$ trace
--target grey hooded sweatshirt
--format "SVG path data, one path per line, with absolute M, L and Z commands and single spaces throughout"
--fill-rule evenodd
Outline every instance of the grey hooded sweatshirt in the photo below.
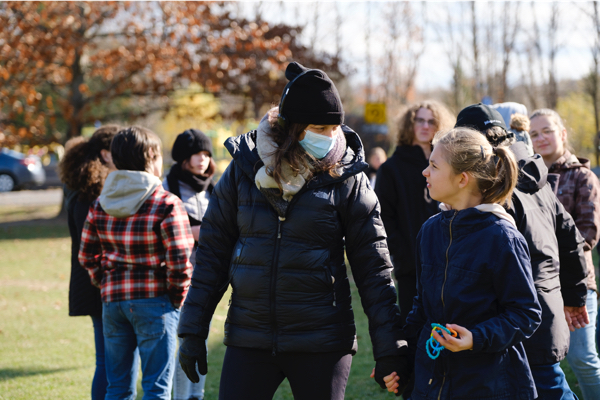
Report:
M 148 197 L 154 192 L 157 187 L 161 185 L 161 180 L 152 174 L 141 171 L 119 170 L 110 173 L 106 180 L 101 194 L 99 198 L 100 204 L 106 213 L 117 218 L 125 218 L 135 214 Z

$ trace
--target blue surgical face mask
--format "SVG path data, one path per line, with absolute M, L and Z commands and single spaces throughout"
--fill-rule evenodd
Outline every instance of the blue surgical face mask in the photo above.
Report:
M 321 159 L 325 157 L 331 150 L 334 146 L 337 138 L 337 134 L 333 137 L 318 134 L 308 130 L 304 132 L 306 132 L 304 139 L 299 142 L 306 152 L 310 154 L 317 159 Z

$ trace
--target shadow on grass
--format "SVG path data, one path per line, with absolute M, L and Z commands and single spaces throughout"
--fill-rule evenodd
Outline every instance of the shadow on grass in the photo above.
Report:
M 28 368 L 0 368 L 0 382 L 7 381 L 13 379 L 24 377 L 29 377 L 39 375 L 44 375 L 51 374 L 73 370 L 79 369 L 75 367 L 65 368 L 48 369 L 36 368 Z
M 0 223 L 0 240 L 9 240 L 20 239 L 24 240 L 31 239 L 60 238 L 70 237 L 68 228 L 67 219 L 62 217 L 54 217 L 56 218 L 44 219 L 34 219 L 26 221 Z

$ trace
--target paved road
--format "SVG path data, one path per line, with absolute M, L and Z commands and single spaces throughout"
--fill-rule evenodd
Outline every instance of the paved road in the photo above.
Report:
M 63 197 L 63 192 L 61 188 L 51 188 L 53 189 L 37 190 L 28 190 L 16 191 L 5 193 L 0 193 L 0 206 L 44 206 L 59 205 Z

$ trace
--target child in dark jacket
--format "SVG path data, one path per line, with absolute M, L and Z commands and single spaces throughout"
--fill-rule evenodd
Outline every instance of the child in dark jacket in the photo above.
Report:
M 529 252 L 524 238 L 517 230 L 513 219 L 502 206 L 507 203 L 517 182 L 518 172 L 516 161 L 507 147 L 493 148 L 479 132 L 465 128 L 457 128 L 436 134 L 428 168 L 423 171 L 431 197 L 441 203 L 442 212 L 430 218 L 422 227 L 417 242 L 417 272 L 418 292 L 404 329 L 415 354 L 415 385 L 411 399 L 452 399 L 456 398 L 499 399 L 534 399 L 537 395 L 522 342 L 533 334 L 541 320 L 541 311 L 532 279 Z M 385 378 L 388 390 L 398 393 L 397 376 L 394 372 Z M 436 352 L 426 348 L 431 336 L 443 347 L 435 359 Z M 459 334 L 455 337 L 431 329 L 434 322 Z

